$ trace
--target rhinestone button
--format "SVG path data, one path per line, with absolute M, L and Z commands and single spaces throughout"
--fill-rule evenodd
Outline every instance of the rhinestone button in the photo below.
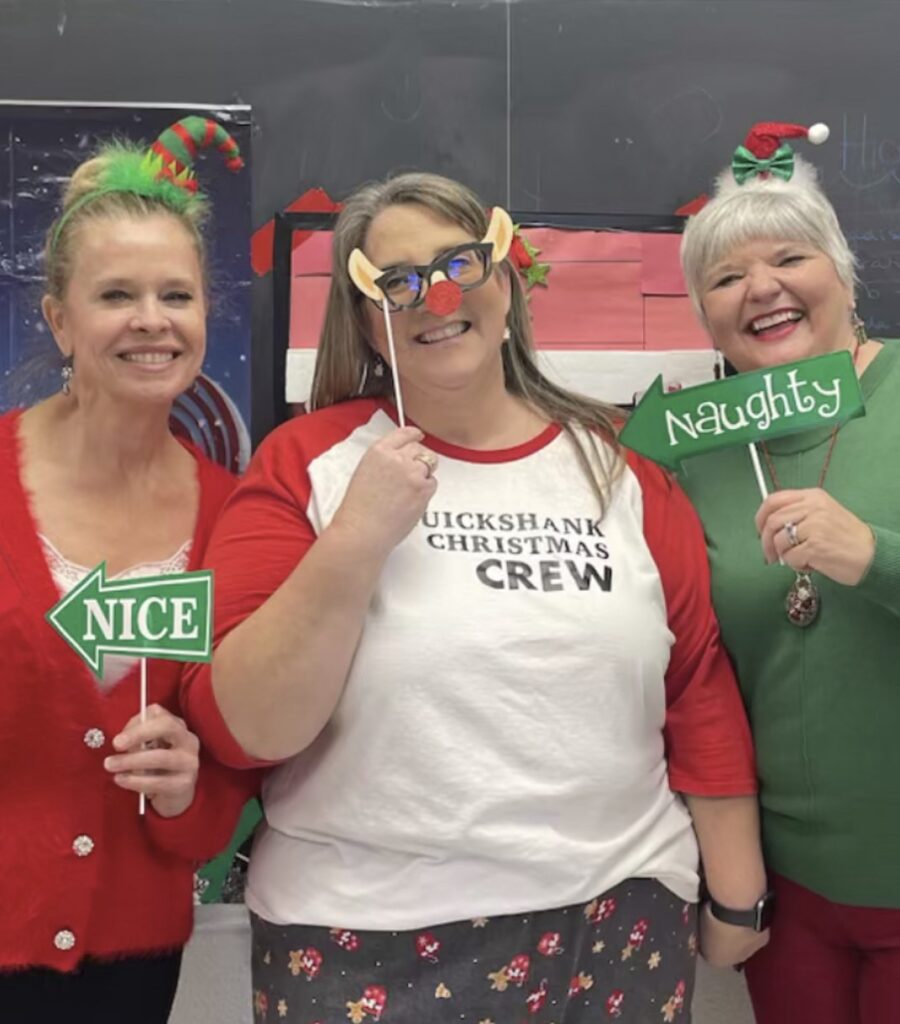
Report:
M 91 837 L 85 834 L 76 837 L 72 844 L 72 848 L 75 854 L 79 857 L 87 857 L 93 850 L 95 844 Z
M 76 940 L 74 933 L 68 929 L 62 929 L 56 933 L 53 941 L 56 948 L 61 951 L 69 951 L 75 946 Z
M 99 749 L 105 742 L 105 734 L 98 728 L 90 728 L 84 735 L 83 740 L 86 746 L 92 749 Z

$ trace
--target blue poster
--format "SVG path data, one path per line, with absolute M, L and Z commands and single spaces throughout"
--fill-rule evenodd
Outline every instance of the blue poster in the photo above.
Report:
M 40 313 L 43 285 L 42 252 L 46 231 L 55 218 L 65 181 L 101 142 L 117 136 L 151 144 L 163 130 L 184 116 L 198 114 L 218 120 L 237 141 L 246 166 L 237 174 L 230 173 L 214 148 L 200 153 L 194 166 L 201 186 L 211 199 L 212 215 L 207 231 L 211 297 L 204 371 L 190 390 L 180 397 L 173 411 L 172 430 L 191 439 L 209 456 L 233 471 L 242 469 L 250 455 L 250 284 L 249 241 L 251 234 L 250 109 L 246 107 L 83 105 L 0 103 L 0 137 L 4 145 L 0 165 L 0 399 L 0 409 L 33 404 L 59 387 L 59 379 L 39 356 L 54 344 Z

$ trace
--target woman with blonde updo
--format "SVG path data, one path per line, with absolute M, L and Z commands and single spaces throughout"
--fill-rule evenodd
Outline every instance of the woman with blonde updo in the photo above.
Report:
M 95 565 L 105 561 L 108 577 L 121 579 L 181 572 L 198 566 L 214 516 L 233 486 L 232 477 L 169 433 L 171 404 L 199 373 L 205 352 L 207 299 L 201 226 L 208 206 L 204 198 L 159 175 L 166 163 L 134 146 L 115 143 L 76 170 L 46 244 L 46 293 L 41 307 L 61 357 L 59 392 L 47 400 L 0 416 L 0 645 L 4 654 L 0 698 L 0 813 L 7 826 L 0 835 L 0 1003 L 3 1018 L 21 1024 L 59 1020 L 160 1024 L 167 1020 L 177 982 L 181 952 L 191 930 L 193 868 L 225 846 L 250 782 L 204 761 L 196 738 L 178 716 L 178 662 L 149 662 L 147 720 L 140 721 L 137 658 L 107 656 L 99 679 L 48 625 L 44 614 Z M 138 792 L 147 800 L 146 816 L 138 816 Z

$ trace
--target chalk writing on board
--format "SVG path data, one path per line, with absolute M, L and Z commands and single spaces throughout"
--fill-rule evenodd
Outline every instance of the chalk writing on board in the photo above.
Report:
M 410 123 L 416 120 L 421 114 L 424 104 L 424 98 L 419 81 L 413 81 L 413 75 L 408 71 L 402 73 L 402 79 L 393 82 L 386 93 L 382 97 L 380 105 L 382 111 L 389 120 L 400 123 Z
M 879 228 L 870 228 L 862 230 L 845 230 L 845 236 L 850 244 L 864 243 L 900 241 L 900 229 L 889 227 L 883 227 Z
M 842 118 L 841 159 L 841 177 L 846 184 L 857 189 L 870 189 L 891 180 L 900 181 L 900 139 L 885 137 L 870 127 L 867 113 L 853 117 L 845 113 Z

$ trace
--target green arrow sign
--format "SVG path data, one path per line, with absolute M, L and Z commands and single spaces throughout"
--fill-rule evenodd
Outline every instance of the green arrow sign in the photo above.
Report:
M 773 438 L 817 427 L 833 426 L 865 414 L 864 402 L 850 352 L 843 351 L 748 373 L 666 394 L 659 376 L 630 417 L 619 437 L 625 446 L 673 470 L 683 459 L 721 448 Z
M 184 661 L 211 661 L 212 651 L 213 573 L 209 571 L 111 581 L 105 577 L 105 563 L 101 563 L 46 614 L 46 619 L 98 676 L 102 675 L 104 655 L 113 654 Z

